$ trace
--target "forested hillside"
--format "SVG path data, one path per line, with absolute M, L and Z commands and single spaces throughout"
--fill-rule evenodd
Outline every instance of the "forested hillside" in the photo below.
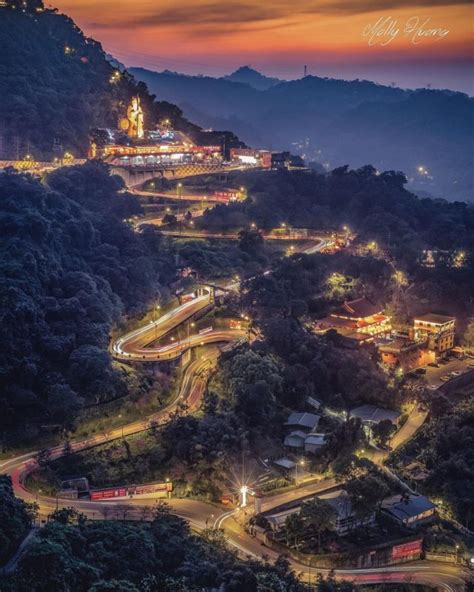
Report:
M 232 204 L 228 207 L 218 206 L 205 213 L 202 225 L 208 228 L 229 228 L 255 223 L 262 228 L 274 228 L 284 221 L 295 227 L 328 228 L 340 227 L 347 224 L 355 231 L 373 239 L 379 239 L 399 258 L 415 261 L 423 248 L 432 247 L 443 249 L 474 249 L 474 206 L 462 202 L 450 203 L 444 200 L 421 199 L 406 189 L 406 177 L 402 172 L 394 171 L 379 172 L 373 167 L 368 165 L 356 170 L 350 170 L 348 166 L 340 167 L 327 174 L 318 174 L 314 172 L 269 172 L 263 175 L 249 171 L 238 176 L 236 182 L 247 187 L 252 198 L 243 203 Z
M 145 113 L 147 126 L 151 128 L 161 119 L 168 117 L 176 128 L 184 131 L 200 142 L 210 144 L 220 140 L 220 134 L 207 134 L 184 118 L 179 108 L 167 102 L 156 102 L 143 82 L 137 82 L 126 72 L 114 76 L 115 66 L 109 62 L 101 44 L 85 35 L 70 18 L 53 10 L 42 10 L 42 2 L 28 2 L 25 10 L 0 7 L 0 151 L 0 158 L 17 159 L 29 154 L 38 159 L 49 159 L 70 150 L 76 156 L 85 156 L 89 143 L 90 133 L 93 128 L 116 128 L 118 119 L 122 117 L 131 96 L 139 93 Z
M 160 271 L 164 264 L 160 261 L 158 239 L 152 230 L 142 235 L 135 234 L 121 219 L 140 210 L 134 197 L 117 193 L 122 186 L 121 179 L 109 176 L 105 167 L 95 163 L 58 170 L 48 177 L 48 187 L 29 176 L 6 172 L 0 174 L 0 232 L 2 236 L 0 251 L 0 309 L 2 332 L 0 351 L 0 401 L 1 409 L 0 432 L 4 435 L 21 429 L 24 438 L 35 433 L 40 422 L 57 425 L 68 425 L 83 402 L 106 400 L 127 392 L 128 385 L 124 376 L 113 369 L 107 350 L 111 325 L 127 310 L 138 310 L 160 292 Z

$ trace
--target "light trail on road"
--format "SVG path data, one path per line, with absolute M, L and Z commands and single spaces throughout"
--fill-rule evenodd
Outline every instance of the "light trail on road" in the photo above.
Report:
M 110 347 L 115 358 L 136 361 L 159 361 L 165 359 L 175 359 L 188 349 L 206 344 L 203 355 L 188 364 L 184 371 L 179 394 L 174 401 L 159 411 L 145 418 L 86 439 L 71 442 L 72 451 L 80 451 L 152 428 L 165 425 L 182 404 L 186 405 L 188 414 L 199 410 L 210 372 L 221 353 L 216 343 L 232 342 L 242 338 L 245 333 L 241 331 L 215 331 L 161 347 L 151 348 L 146 347 L 212 304 L 211 290 L 205 290 L 202 295 L 175 308 L 158 319 L 115 340 Z M 15 495 L 29 502 L 36 502 L 39 507 L 40 515 L 45 517 L 60 508 L 73 507 L 91 519 L 108 519 L 149 520 L 157 500 L 132 498 L 108 502 L 84 500 L 67 500 L 35 494 L 25 487 L 26 476 L 38 467 L 35 457 L 39 451 L 33 451 L 0 463 L 0 470 L 11 475 Z M 166 500 L 173 512 L 183 518 L 198 532 L 205 530 L 210 523 L 215 528 L 224 530 L 229 545 L 245 557 L 277 559 L 279 554 L 249 535 L 234 518 L 240 509 L 228 511 L 198 500 L 173 498 Z M 429 585 L 446 592 L 461 592 L 464 587 L 463 571 L 460 567 L 432 562 L 413 565 L 392 566 L 370 569 L 347 569 L 335 571 L 336 577 L 360 583 L 408 582 Z M 308 566 L 289 557 L 290 565 L 305 582 L 319 574 L 327 575 L 329 570 Z M 64 446 L 50 448 L 51 459 L 59 458 L 64 452 Z M 321 240 L 309 249 L 311 253 L 327 246 L 327 241 Z M 329 484 L 321 482 L 310 487 L 315 491 Z M 280 503 L 288 496 L 294 496 L 294 491 L 277 498 Z

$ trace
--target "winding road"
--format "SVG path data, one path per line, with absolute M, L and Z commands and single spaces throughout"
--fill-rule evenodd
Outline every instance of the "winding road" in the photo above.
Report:
M 116 339 L 111 345 L 111 353 L 116 359 L 132 361 L 157 361 L 177 359 L 187 350 L 205 345 L 199 352 L 199 356 L 191 361 L 184 369 L 179 393 L 174 401 L 159 411 L 146 418 L 85 439 L 71 442 L 71 448 L 75 451 L 80 451 L 167 423 L 174 412 L 184 404 L 188 413 L 196 412 L 200 406 L 210 373 L 220 354 L 219 344 L 229 344 L 245 338 L 245 332 L 236 330 L 218 330 L 161 345 L 154 345 L 159 341 L 163 341 L 170 332 L 213 305 L 211 289 L 203 288 L 195 298 L 162 315 L 159 319 Z M 146 520 L 151 518 L 156 499 L 125 499 L 114 501 L 65 500 L 36 494 L 25 487 L 25 481 L 28 474 L 38 467 L 35 457 L 38 451 L 33 451 L 0 463 L 0 471 L 11 476 L 16 495 L 26 501 L 38 503 L 41 518 L 45 518 L 56 509 L 73 506 L 91 519 L 113 519 Z M 278 554 L 245 532 L 238 515 L 243 509 L 229 511 L 198 500 L 173 498 L 168 500 L 172 510 L 189 522 L 190 526 L 198 532 L 214 525 L 225 530 L 229 545 L 241 556 L 276 560 Z M 425 584 L 447 592 L 461 592 L 464 588 L 463 570 L 458 566 L 424 561 L 411 564 L 372 569 L 336 570 L 336 576 L 359 583 L 406 582 Z M 328 570 L 309 567 L 291 558 L 290 564 L 303 580 L 315 583 L 317 573 L 327 574 Z M 64 446 L 50 448 L 51 459 L 60 457 L 64 452 Z

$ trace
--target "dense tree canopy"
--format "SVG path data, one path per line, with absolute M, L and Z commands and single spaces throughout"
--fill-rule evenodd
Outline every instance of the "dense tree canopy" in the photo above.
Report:
M 258 347 L 277 355 L 285 364 L 282 401 L 293 408 L 304 401 L 308 395 L 323 400 L 329 407 L 350 409 L 357 404 L 366 403 L 390 407 L 396 404 L 397 398 L 395 392 L 387 386 L 387 379 L 367 352 L 360 350 L 349 350 L 340 347 L 338 335 L 317 336 L 311 335 L 300 326 L 298 322 L 290 318 L 266 320 L 263 326 L 265 339 Z
M 269 355 L 263 355 L 251 350 L 247 350 L 238 353 L 222 365 L 222 374 L 225 391 L 237 413 L 244 417 L 246 424 L 250 426 L 264 425 L 271 421 L 276 411 L 276 404 L 282 393 L 282 384 L 281 367 L 275 358 Z
M 404 448 L 395 454 L 395 462 L 408 462 L 407 458 L 423 462 L 428 470 L 428 475 L 422 486 L 426 492 L 443 501 L 446 505 L 463 524 L 472 529 L 474 513 L 474 398 L 470 397 L 457 405 L 453 406 L 446 400 L 438 417 L 434 414 L 430 421 L 424 425 L 413 441 L 409 442 Z
M 416 260 L 426 246 L 447 249 L 461 248 L 471 251 L 474 247 L 474 206 L 461 202 L 449 203 L 441 199 L 418 198 L 403 187 L 407 179 L 402 172 L 387 171 L 379 174 L 372 166 L 365 166 L 357 170 L 341 167 L 327 174 L 318 174 L 314 172 L 276 171 L 260 175 L 254 172 L 244 173 L 238 176 L 235 182 L 246 186 L 250 198 L 246 202 L 216 207 L 205 214 L 203 224 L 208 228 L 241 228 L 255 222 L 259 228 L 277 228 L 283 222 L 298 228 L 341 228 L 345 224 L 368 239 L 378 240 L 390 249 L 397 259 Z
M 0 277 L 0 313 L 2 321 L 1 371 L 0 375 L 2 412 L 0 433 L 10 432 L 17 427 L 40 423 L 68 425 L 82 403 L 110 399 L 126 393 L 127 385 L 121 374 L 114 370 L 107 350 L 110 328 L 125 310 L 139 310 L 159 292 L 160 253 L 150 249 L 146 236 L 137 235 L 122 221 L 122 217 L 138 208 L 133 197 L 117 193 L 122 186 L 120 180 L 109 176 L 104 166 L 92 164 L 57 171 L 48 178 L 48 188 L 27 175 L 7 171 L 0 175 L 0 230 L 2 235 Z
M 149 524 L 140 524 L 114 521 L 108 522 L 82 522 L 77 525 L 65 524 L 54 518 L 28 546 L 13 577 L 6 580 L 3 589 L 13 592 L 59 592 L 72 589 L 76 592 L 119 592 L 139 590 L 148 590 L 152 592 L 195 592 L 199 590 L 222 587 L 224 592 L 262 592 L 266 590 L 284 590 L 288 592 L 302 592 L 303 587 L 290 570 L 286 561 L 282 559 L 272 566 L 252 561 L 238 561 L 227 549 L 223 539 L 210 532 L 202 538 L 192 535 L 187 524 L 180 518 L 160 507 L 154 520 Z M 272 582 L 273 587 L 264 587 L 265 582 Z
M 0 475 L 0 566 L 12 555 L 23 538 L 24 538 L 32 524 L 32 520 L 35 514 L 35 507 L 26 504 L 14 496 L 11 479 L 5 475 Z

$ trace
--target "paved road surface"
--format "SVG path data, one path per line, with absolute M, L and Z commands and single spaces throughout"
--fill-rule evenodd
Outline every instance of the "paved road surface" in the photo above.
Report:
M 226 200 L 213 195 L 213 193 L 203 195 L 189 194 L 185 194 L 177 195 L 177 193 L 171 194 L 156 192 L 146 191 L 135 189 L 128 189 L 129 192 L 142 197 L 152 197 L 176 201 L 192 201 L 212 203 L 227 203 L 231 200 Z
M 28 501 L 36 501 L 39 505 L 41 516 L 46 516 L 57 508 L 74 506 L 92 519 L 128 519 L 143 520 L 150 519 L 156 499 L 128 499 L 115 502 L 94 502 L 86 500 L 61 500 L 35 494 L 27 490 L 24 485 L 27 474 L 36 468 L 35 451 L 0 463 L 0 470 L 11 475 L 16 495 Z M 202 356 L 186 367 L 178 399 L 160 411 L 147 418 L 83 440 L 70 443 L 74 450 L 81 450 L 147 429 L 152 425 L 162 425 L 167 422 L 180 403 L 186 403 L 189 412 L 197 411 L 208 380 L 208 372 L 219 356 L 219 350 L 215 345 L 205 348 Z M 186 499 L 170 499 L 169 503 L 173 511 L 188 521 L 193 529 L 199 531 L 215 524 L 224 529 L 230 545 L 242 555 L 263 558 L 276 559 L 277 554 L 246 533 L 230 513 L 201 501 Z M 456 566 L 424 562 L 416 565 L 397 566 L 368 570 L 339 570 L 335 572 L 338 577 L 359 582 L 412 582 L 434 585 L 439 590 L 450 592 L 461 592 L 464 585 L 463 570 Z M 134 347 L 142 348 L 146 344 L 163 335 L 209 303 L 209 294 L 204 295 L 169 312 L 158 320 L 119 339 L 112 346 L 115 355 L 120 356 L 124 353 L 135 354 Z M 303 579 L 315 581 L 317 573 L 327 574 L 327 570 L 309 569 L 303 564 L 291 559 L 291 565 Z M 268 509 L 295 498 L 295 492 L 285 492 L 265 501 L 264 508 Z M 298 497 L 304 492 L 310 494 L 327 487 L 329 482 L 321 482 L 298 489 Z M 402 437 L 409 437 L 421 417 L 415 416 Z M 63 452 L 63 447 L 59 446 L 51 449 L 52 458 L 58 458 Z M 157 348 L 153 355 L 160 357 L 162 352 Z

